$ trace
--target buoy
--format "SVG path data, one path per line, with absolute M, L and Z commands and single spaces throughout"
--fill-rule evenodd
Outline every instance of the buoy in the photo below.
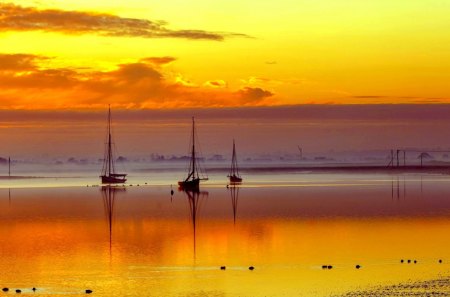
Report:
M 399 262 L 404 263 L 404 260 L 403 259 Z
M 360 265 L 356 265 L 356 269 L 360 269 L 362 267 Z
M 407 264 L 411 263 L 411 260 L 406 261 L 409 263 Z
M 328 269 L 332 269 L 334 267 L 330 265 L 327 266 Z
M 442 260 L 440 258 L 439 263 L 442 263 Z
M 8 292 L 9 290 L 9 288 L 6 288 L 6 287 L 1 290 L 4 292 Z
M 16 289 L 15 292 L 17 293 L 21 293 L 21 290 L 20 289 Z
M 251 266 L 250 265 L 249 270 L 254 270 L 254 268 L 255 267 Z
M 322 269 L 327 269 L 327 265 L 322 265 Z
M 36 288 L 34 287 L 31 289 L 34 291 L 36 291 Z
M 221 266 L 220 269 L 222 270 L 226 270 L 226 266 Z
M 418 263 L 416 262 L 418 261 L 414 260 L 414 264 Z
M 93 291 L 89 289 L 86 289 L 85 292 L 87 294 L 91 294 Z
M 174 193 L 174 191 L 172 189 L 170 193 L 171 193 L 172 196 Z

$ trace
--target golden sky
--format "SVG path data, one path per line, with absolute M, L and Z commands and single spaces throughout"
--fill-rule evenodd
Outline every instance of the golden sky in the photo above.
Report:
M 0 1 L 0 109 L 104 108 L 107 103 L 124 108 L 159 108 L 281 105 L 314 103 L 357 104 L 382 103 L 450 103 L 448 83 L 450 76 L 450 2 L 439 0 L 360 1 L 356 0 L 282 0 L 278 1 L 234 0 L 210 2 L 202 0 L 183 1 L 101 0 L 22 0 L 24 1 Z

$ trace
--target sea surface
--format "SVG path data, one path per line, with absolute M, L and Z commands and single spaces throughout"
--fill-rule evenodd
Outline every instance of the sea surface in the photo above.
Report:
M 64 174 L 32 173 L 33 178 L 0 179 L 0 286 L 35 296 L 84 295 L 87 288 L 96 296 L 439 296 L 450 296 L 450 175 L 425 174 L 270 172 L 259 171 L 244 177 L 244 183 L 238 186 L 227 186 L 225 175 L 219 171 L 211 174 L 198 193 L 178 191 L 174 184 L 183 176 L 183 170 L 142 170 L 131 173 L 125 187 L 100 187 L 96 173 L 69 172 Z

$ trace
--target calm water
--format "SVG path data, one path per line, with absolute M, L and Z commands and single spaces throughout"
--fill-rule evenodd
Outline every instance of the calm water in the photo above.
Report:
M 207 183 L 200 193 L 170 192 L 169 175 L 146 187 L 144 175 L 136 176 L 131 187 L 112 189 L 71 185 L 92 184 L 96 181 L 83 178 L 16 180 L 12 189 L 5 188 L 9 181 L 2 180 L 0 192 L 0 286 L 18 288 L 31 293 L 30 288 L 37 287 L 36 295 L 82 295 L 88 287 L 98 296 L 337 296 L 360 290 L 369 290 L 394 284 L 440 279 L 448 277 L 450 270 L 450 176 L 426 175 L 366 175 L 300 174 L 255 176 L 238 188 L 226 188 L 223 180 Z M 417 264 L 400 264 L 401 259 L 418 260 Z M 322 270 L 322 265 L 332 265 L 333 269 Z M 448 294 L 448 287 L 442 287 L 441 291 Z M 219 269 L 223 264 L 228 268 L 224 271 Z M 362 269 L 354 269 L 358 263 Z M 247 270 L 252 264 L 254 271 Z

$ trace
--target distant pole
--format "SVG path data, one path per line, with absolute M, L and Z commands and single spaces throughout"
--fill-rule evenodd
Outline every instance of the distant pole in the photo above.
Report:
M 399 154 L 400 150 L 397 149 L 396 154 L 397 167 L 399 167 Z
M 298 147 L 300 154 L 300 159 L 303 159 L 303 152 L 301 147 L 299 145 Z
M 403 151 L 403 166 L 406 166 L 406 151 Z
M 423 153 L 420 154 L 421 167 L 423 167 Z
M 11 174 L 11 160 L 9 156 L 8 158 L 8 175 L 10 178 Z

